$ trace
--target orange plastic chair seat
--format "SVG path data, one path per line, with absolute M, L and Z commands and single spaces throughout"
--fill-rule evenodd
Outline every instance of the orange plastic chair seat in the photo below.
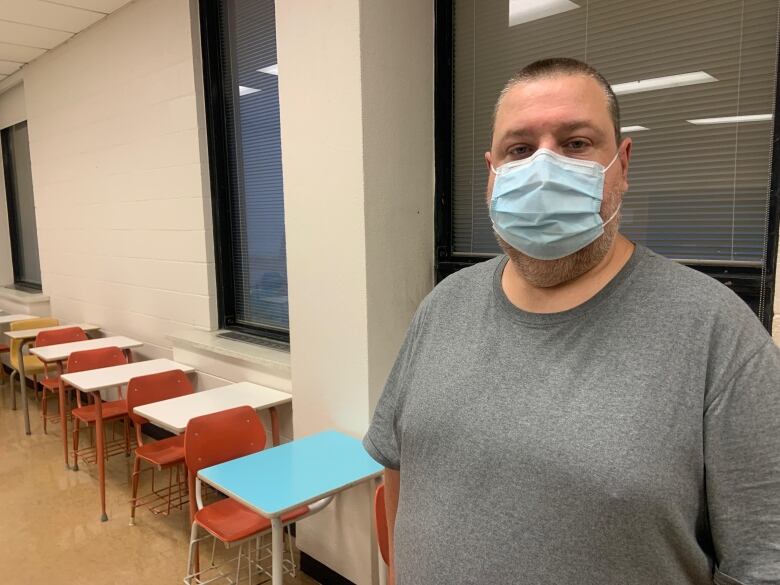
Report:
M 122 417 L 127 415 L 127 409 L 125 400 L 119 400 L 115 401 L 107 402 L 102 403 L 102 416 L 103 420 L 108 420 Z M 84 406 L 72 410 L 72 416 L 86 423 L 94 423 L 96 420 L 96 413 L 95 404 Z
M 146 443 L 136 448 L 136 456 L 142 458 L 150 463 L 161 467 L 167 465 L 184 461 L 185 454 L 184 445 L 184 435 L 180 435 L 152 442 Z
M 271 529 L 271 521 L 232 499 L 227 498 L 206 506 L 196 513 L 195 520 L 199 525 L 225 543 L 231 543 Z M 282 516 L 282 523 L 291 521 L 307 513 L 308 507 L 304 506 L 295 509 Z
M 59 376 L 50 377 L 40 380 L 40 383 L 45 387 L 49 389 L 54 391 L 58 391 L 59 387 Z M 65 387 L 69 386 L 66 382 Z

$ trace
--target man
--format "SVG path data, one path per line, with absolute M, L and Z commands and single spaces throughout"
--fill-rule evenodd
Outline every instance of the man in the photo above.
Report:
M 621 139 L 617 99 L 604 78 L 589 66 L 567 58 L 534 62 L 509 81 L 496 106 L 491 150 L 484 156 L 490 171 L 487 189 L 491 217 L 505 255 L 456 273 L 437 286 L 418 308 L 363 443 L 384 467 L 394 575 L 396 585 L 472 584 L 587 585 L 764 585 L 780 583 L 780 354 L 749 308 L 725 287 L 706 276 L 661 257 L 618 234 L 618 213 L 627 184 L 631 139 Z

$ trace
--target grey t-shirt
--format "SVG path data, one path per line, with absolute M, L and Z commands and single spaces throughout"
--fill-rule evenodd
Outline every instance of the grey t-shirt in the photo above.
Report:
M 420 305 L 380 400 L 363 445 L 384 466 L 402 471 L 395 534 L 397 585 L 517 584 L 540 585 L 760 585 L 780 584 L 780 353 L 749 308 L 724 285 L 638 246 L 628 263 L 604 289 L 577 308 L 554 314 L 531 314 L 511 305 L 499 282 L 506 256 L 461 271 L 443 281 Z

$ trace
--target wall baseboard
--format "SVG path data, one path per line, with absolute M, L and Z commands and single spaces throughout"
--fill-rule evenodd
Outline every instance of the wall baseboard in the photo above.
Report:
M 355 584 L 312 557 L 301 551 L 300 556 L 300 570 L 307 575 L 317 581 L 322 585 L 353 585 Z

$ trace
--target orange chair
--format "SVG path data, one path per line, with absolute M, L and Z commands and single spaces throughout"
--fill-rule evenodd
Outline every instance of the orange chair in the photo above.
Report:
M 72 373 L 126 364 L 128 360 L 122 350 L 116 347 L 103 348 L 76 352 L 70 354 L 67 364 L 67 373 Z M 74 462 L 73 469 L 78 471 L 78 458 L 82 450 L 79 446 L 79 433 L 80 421 L 84 423 L 89 427 L 96 424 L 97 413 L 95 404 L 82 405 L 80 392 L 76 392 L 77 402 L 77 408 L 73 409 L 71 414 L 73 419 L 73 446 Z M 120 390 L 120 399 L 101 403 L 103 421 L 112 421 L 124 418 L 125 426 L 124 433 L 125 447 L 124 451 L 128 456 L 130 452 L 129 431 L 127 423 L 127 408 L 126 401 L 121 398 L 121 387 Z M 108 442 L 103 457 L 105 458 L 123 451 L 112 449 L 110 452 Z M 104 495 L 104 486 L 100 485 L 101 491 Z M 99 456 L 96 452 L 95 456 L 96 462 Z
M 173 469 L 176 468 L 177 480 L 176 502 L 179 506 L 186 502 L 186 486 L 182 486 L 179 476 L 179 470 L 185 459 L 184 444 L 184 434 L 144 444 L 141 426 L 149 421 L 134 413 L 135 407 L 193 393 L 193 387 L 187 376 L 180 369 L 132 378 L 127 384 L 127 412 L 135 427 L 137 444 L 132 479 L 132 493 L 130 517 L 130 526 L 134 525 L 136 507 L 140 505 L 149 505 L 153 512 L 157 513 L 155 506 L 158 501 L 168 504 L 164 516 L 169 513 L 174 498 L 173 485 Z M 152 474 L 152 482 L 151 493 L 139 499 L 137 495 L 140 475 L 140 464 L 142 460 L 154 467 L 147 468 Z M 169 468 L 169 479 L 167 491 L 154 489 L 154 468 L 160 469 Z
M 14 376 L 21 378 L 20 373 L 19 350 L 23 340 L 12 339 L 10 347 L 9 359 L 12 370 L 10 378 L 10 386 L 12 397 L 12 408 L 16 409 L 16 396 L 13 382 Z M 60 320 L 53 318 L 34 318 L 11 322 L 9 326 L 10 331 L 17 331 L 47 327 L 58 326 Z M 33 380 L 33 388 L 37 393 L 37 376 L 45 373 L 45 368 L 42 362 L 34 355 L 23 355 L 25 374 L 27 376 L 31 376 Z M 20 392 L 24 387 L 26 380 L 20 380 Z
M 385 565 L 389 565 L 389 537 L 386 512 L 384 492 L 385 488 L 384 484 L 380 484 L 376 489 L 374 501 L 375 529 L 380 552 Z
M 73 470 L 78 470 L 78 457 L 88 461 L 89 453 L 82 453 L 79 442 L 79 433 L 80 421 L 85 423 L 89 429 L 95 426 L 95 441 L 94 458 L 98 471 L 99 494 L 101 507 L 101 521 L 107 521 L 105 501 L 105 460 L 109 457 L 123 452 L 129 458 L 131 445 L 126 403 L 122 397 L 121 385 L 118 389 L 120 399 L 104 403 L 99 392 L 91 393 L 93 403 L 85 406 L 81 402 L 81 392 L 76 391 L 77 407 L 72 410 L 74 463 Z M 83 371 L 122 365 L 127 363 L 127 356 L 117 346 L 70 353 L 67 365 L 68 373 L 75 373 Z M 124 445 L 120 447 L 121 441 L 105 442 L 104 423 L 122 419 L 124 428 Z
M 194 418 L 189 421 L 185 434 L 185 458 L 189 472 L 188 479 L 190 498 L 194 498 L 197 508 L 192 525 L 185 584 L 201 583 L 204 573 L 209 570 L 218 570 L 220 576 L 225 576 L 218 567 L 213 566 L 213 552 L 211 566 L 203 571 L 193 571 L 193 558 L 197 543 L 211 536 L 223 542 L 227 548 L 239 545 L 236 569 L 236 583 L 240 574 L 243 544 L 248 542 L 247 551 L 249 575 L 251 580 L 253 567 L 264 572 L 257 558 L 253 565 L 251 541 L 269 533 L 271 529 L 271 521 L 232 499 L 226 498 L 204 506 L 201 495 L 201 481 L 196 475 L 201 469 L 261 451 L 265 447 L 266 437 L 263 425 L 254 410 L 249 405 L 235 408 Z M 286 526 L 310 513 L 309 506 L 302 506 L 282 516 L 282 523 Z M 202 528 L 209 534 L 198 539 L 198 527 Z M 271 478 L 258 478 L 259 482 Z M 259 539 L 257 546 L 259 558 Z
M 41 347 L 88 340 L 87 335 L 80 327 L 75 326 L 59 329 L 39 332 L 35 341 L 35 347 Z M 44 364 L 44 369 L 47 376 L 41 380 L 42 391 L 41 408 L 42 421 L 44 434 L 47 434 L 47 421 L 51 418 L 53 423 L 59 418 L 59 414 L 49 415 L 47 411 L 48 393 L 59 394 L 59 375 L 63 372 L 59 371 L 53 376 L 48 376 L 48 369 L 46 364 Z

